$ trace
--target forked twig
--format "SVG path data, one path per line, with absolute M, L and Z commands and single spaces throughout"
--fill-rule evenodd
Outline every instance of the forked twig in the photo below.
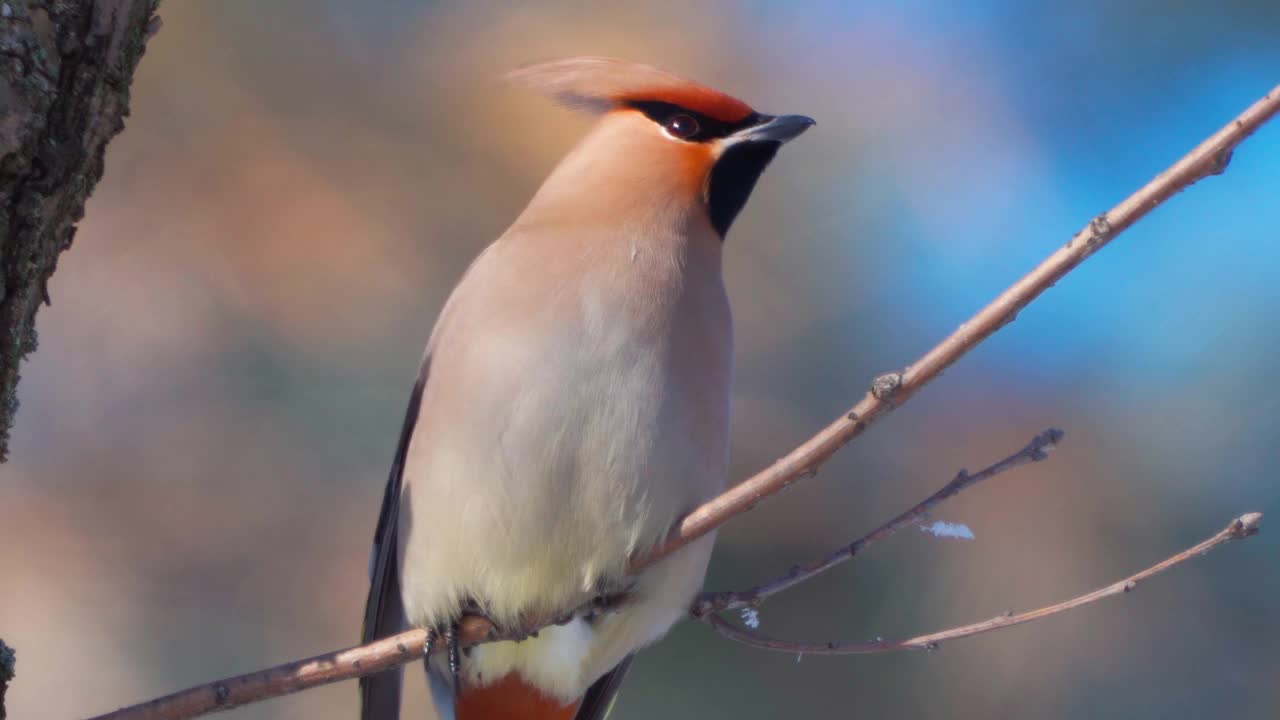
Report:
M 856 556 L 875 543 L 888 538 L 902 529 L 919 523 L 932 508 L 963 491 L 999 474 L 1027 464 L 1044 460 L 1065 435 L 1060 429 L 1050 428 L 1036 436 L 1024 448 L 980 471 L 971 475 L 963 469 L 948 483 L 924 500 L 851 543 L 832 552 L 825 557 L 807 564 L 793 566 L 789 572 L 771 581 L 744 591 L 703 593 L 694 605 L 690 613 L 696 618 L 701 618 L 709 613 L 757 606 L 763 600 L 808 580 Z
M 835 642 L 817 643 L 796 642 L 769 638 L 734 625 L 712 612 L 700 618 L 722 636 L 750 646 L 774 651 L 800 654 L 835 655 L 870 654 L 902 650 L 933 650 L 942 642 L 984 633 L 1038 620 L 1099 601 L 1105 598 L 1130 592 L 1138 583 L 1228 542 L 1246 538 L 1258 532 L 1263 514 L 1254 512 L 1240 516 L 1220 532 L 1200 543 L 1131 576 L 1086 594 L 1052 605 L 1018 614 L 1004 614 L 984 621 L 900 640 L 839 643 Z

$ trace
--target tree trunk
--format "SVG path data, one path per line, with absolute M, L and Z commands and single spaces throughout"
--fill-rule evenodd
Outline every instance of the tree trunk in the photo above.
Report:
M 128 109 L 130 84 L 148 39 L 160 26 L 154 13 L 159 0 L 0 0 L 0 463 L 7 457 L 9 434 L 16 410 L 20 362 L 36 348 L 35 315 L 41 302 L 50 303 L 48 287 L 59 254 L 71 245 L 86 200 L 103 174 L 105 145 L 123 128 Z

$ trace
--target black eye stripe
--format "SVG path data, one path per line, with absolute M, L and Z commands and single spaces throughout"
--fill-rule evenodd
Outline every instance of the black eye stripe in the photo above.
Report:
M 687 136 L 675 135 L 690 142 L 703 142 L 727 136 L 742 129 L 759 123 L 761 117 L 755 112 L 740 121 L 731 124 L 673 104 L 659 101 L 635 101 L 627 104 L 660 125 L 666 127 L 668 122 L 680 115 L 690 116 L 697 124 L 697 131 Z

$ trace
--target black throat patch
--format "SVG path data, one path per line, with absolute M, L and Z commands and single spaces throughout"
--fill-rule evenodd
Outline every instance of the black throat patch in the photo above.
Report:
M 707 203 L 711 224 L 723 240 L 730 226 L 744 207 L 760 176 L 775 156 L 782 144 L 770 141 L 745 141 L 729 147 L 715 164 L 711 172 L 707 192 Z

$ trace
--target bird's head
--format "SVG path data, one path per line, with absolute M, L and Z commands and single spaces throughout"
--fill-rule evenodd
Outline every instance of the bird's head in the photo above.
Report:
M 543 63 L 519 69 L 508 76 L 512 81 L 551 96 L 563 104 L 602 115 L 597 128 L 559 167 L 543 190 L 553 195 L 565 185 L 603 195 L 602 204 L 615 213 L 620 205 L 634 207 L 645 198 L 655 205 L 695 208 L 703 213 L 721 239 L 745 204 L 758 179 L 782 145 L 815 124 L 808 116 L 762 114 L 734 97 L 651 66 L 602 57 L 581 57 Z

